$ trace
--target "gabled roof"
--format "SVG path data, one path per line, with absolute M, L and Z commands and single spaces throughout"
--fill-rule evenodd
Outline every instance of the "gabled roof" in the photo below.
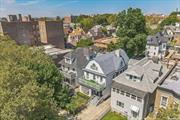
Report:
M 95 56 L 95 55 L 94 51 L 88 48 L 77 48 L 77 49 L 65 55 L 64 58 L 68 58 L 72 60 L 73 60 L 72 64 L 69 64 L 65 63 L 65 59 L 62 60 L 58 63 L 66 65 L 70 67 L 82 68 L 86 65 L 90 58 L 90 57 Z
M 147 38 L 147 45 L 159 46 L 160 45 L 163 43 L 167 43 L 169 39 L 168 38 L 164 36 L 162 32 L 158 32 L 155 36 L 149 35 Z
M 129 60 L 129 59 L 126 54 L 122 49 L 117 50 L 119 51 L 109 52 L 111 53 L 101 54 L 97 55 L 94 59 L 100 66 L 104 73 L 105 74 L 107 75 L 108 74 L 114 71 L 118 71 L 119 70 L 125 66 L 126 66 Z

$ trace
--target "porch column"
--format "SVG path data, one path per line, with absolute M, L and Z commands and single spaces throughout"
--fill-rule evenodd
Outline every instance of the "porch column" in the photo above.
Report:
M 92 91 L 93 90 L 89 89 L 89 95 L 87 96 L 91 96 L 92 95 Z

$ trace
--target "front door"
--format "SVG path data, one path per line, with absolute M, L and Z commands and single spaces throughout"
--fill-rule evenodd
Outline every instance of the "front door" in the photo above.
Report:
M 101 97 L 102 95 L 102 91 L 99 92 L 95 90 L 92 90 L 92 95 L 95 95 Z

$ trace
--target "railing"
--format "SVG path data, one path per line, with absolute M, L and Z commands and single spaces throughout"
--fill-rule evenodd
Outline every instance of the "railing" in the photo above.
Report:
M 76 73 L 67 71 L 61 71 L 61 72 L 64 76 L 66 78 L 71 79 L 75 79 L 76 75 Z
M 102 91 L 105 87 L 105 84 L 102 84 L 102 85 L 93 80 L 88 80 L 83 77 L 79 78 L 79 83 L 83 85 L 87 86 L 91 88 L 93 88 L 98 91 Z

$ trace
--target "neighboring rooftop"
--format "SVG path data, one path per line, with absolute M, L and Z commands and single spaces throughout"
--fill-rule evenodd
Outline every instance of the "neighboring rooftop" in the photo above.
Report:
M 171 91 L 176 94 L 180 96 L 180 64 L 176 66 L 173 70 L 169 76 L 160 86 L 162 88 L 164 88 Z
M 169 39 L 166 37 L 165 38 L 162 32 L 158 32 L 155 36 L 151 36 L 151 35 L 147 37 L 147 45 L 151 45 L 158 46 L 162 44 L 163 43 L 167 43 Z
M 100 66 L 102 69 L 105 75 L 106 73 L 106 75 L 114 71 L 117 71 L 122 68 L 126 66 L 129 60 L 129 59 L 125 52 L 123 51 L 125 50 L 120 49 L 118 50 L 116 50 L 116 51 L 104 54 L 98 54 L 94 59 Z
M 43 47 L 45 51 L 45 53 L 51 56 L 54 55 L 64 54 L 69 52 L 73 50 L 69 49 L 61 49 L 54 47 L 56 46 L 50 45 L 44 45 Z
M 119 83 L 122 87 L 122 85 L 128 87 L 127 89 L 130 88 L 132 88 L 140 91 L 147 92 L 151 93 L 154 92 L 154 91 L 158 85 L 159 81 L 164 77 L 169 70 L 168 71 L 167 67 L 160 63 L 155 63 L 151 60 L 147 59 L 149 58 L 144 58 L 138 62 L 136 61 L 133 63 L 131 65 L 127 70 L 118 76 L 114 79 L 114 83 L 112 84 L 117 85 Z M 141 80 L 137 81 L 136 81 L 129 79 L 127 75 L 133 76 L 137 76 L 135 77 Z

